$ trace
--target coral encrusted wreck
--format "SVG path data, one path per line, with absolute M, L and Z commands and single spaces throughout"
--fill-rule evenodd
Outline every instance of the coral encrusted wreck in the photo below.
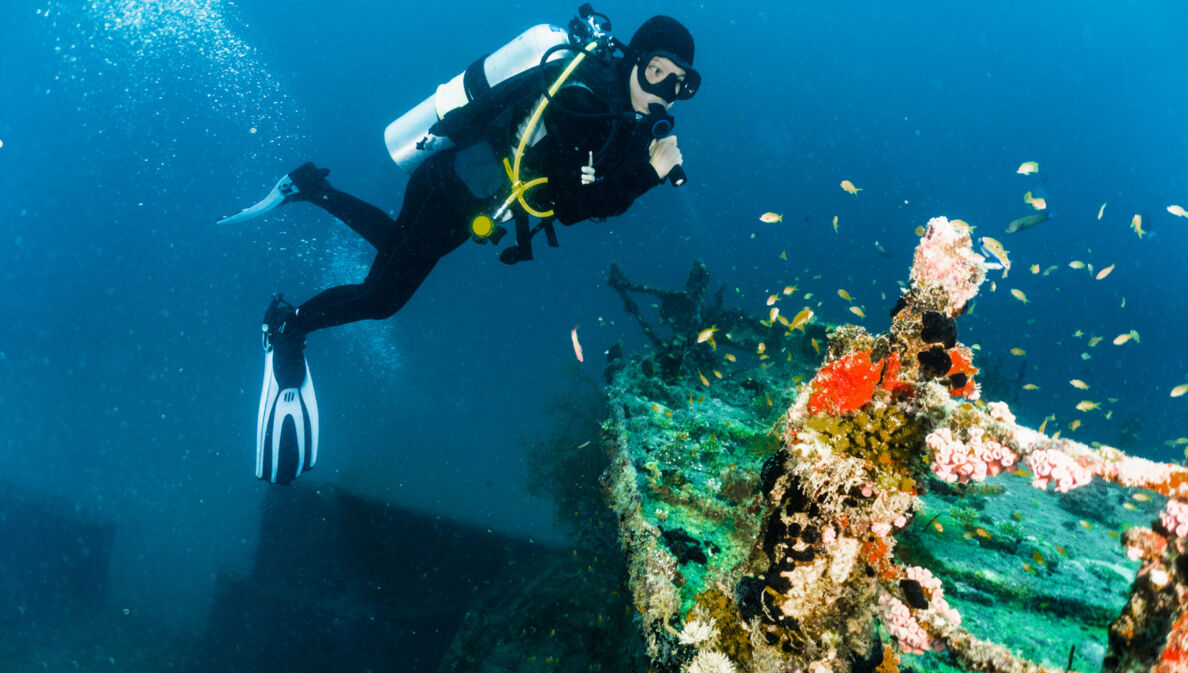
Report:
M 894 671 L 900 653 L 944 652 L 948 665 L 979 671 L 1054 671 L 1020 657 L 1006 646 L 980 639 L 963 628 L 961 616 L 945 600 L 942 574 L 900 561 L 892 553 L 921 506 L 929 480 L 959 487 L 1003 472 L 1028 475 L 1039 489 L 1074 490 L 1098 478 L 1172 497 L 1153 529 L 1133 527 L 1120 536 L 1130 558 L 1142 561 L 1129 601 L 1109 628 L 1109 650 L 1103 654 L 1106 671 L 1188 670 L 1188 469 L 1126 456 L 1110 446 L 1096 449 L 1019 426 L 1005 404 L 980 402 L 972 351 L 957 341 L 956 321 L 985 279 L 985 260 L 973 251 L 968 224 L 939 217 L 930 221 L 914 255 L 910 288 L 898 299 L 888 333 L 872 335 L 857 326 L 844 326 L 830 332 L 827 356 L 818 370 L 784 333 L 783 350 L 756 371 L 791 375 L 775 364 L 800 363 L 805 380 L 797 389 L 793 381 L 747 380 L 738 383 L 736 390 L 750 393 L 756 413 L 726 412 L 715 398 L 699 407 L 695 383 L 688 388 L 688 401 L 648 399 L 636 373 L 620 367 L 616 377 L 636 376 L 636 396 L 615 393 L 612 382 L 611 464 L 603 480 L 608 500 L 619 518 L 620 539 L 630 563 L 628 576 L 655 671 Z M 760 421 L 764 398 L 795 399 L 774 427 Z

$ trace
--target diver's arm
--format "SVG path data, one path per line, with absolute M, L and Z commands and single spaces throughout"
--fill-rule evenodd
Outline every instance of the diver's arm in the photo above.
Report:
M 551 176 L 547 184 L 556 218 L 564 224 L 570 225 L 582 220 L 593 218 L 603 218 L 622 214 L 641 195 L 661 182 L 659 175 L 644 156 L 639 161 L 631 162 L 590 184 L 582 184 L 580 161 L 571 170 L 557 176 Z

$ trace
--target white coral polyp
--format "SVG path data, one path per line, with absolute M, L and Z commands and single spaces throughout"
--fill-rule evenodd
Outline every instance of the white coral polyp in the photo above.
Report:
M 719 652 L 713 651 L 702 651 L 693 659 L 686 671 L 688 673 L 736 673 L 737 669 L 727 656 Z
M 678 635 L 679 642 L 686 645 L 693 645 L 699 647 L 704 645 L 711 644 L 716 641 L 717 633 L 714 627 L 716 621 L 712 618 L 707 622 L 696 619 L 686 622 L 682 630 Z

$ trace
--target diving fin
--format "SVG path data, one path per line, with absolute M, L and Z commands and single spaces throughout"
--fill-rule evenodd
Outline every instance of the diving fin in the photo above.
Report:
M 286 318 L 295 314 L 293 308 L 278 295 L 269 308 L 263 328 L 263 342 L 265 353 L 265 370 L 258 417 L 256 475 L 259 479 L 278 484 L 287 484 L 316 465 L 319 435 L 317 403 L 308 365 L 303 353 L 305 335 L 284 333 Z
M 237 224 L 252 219 L 270 211 L 283 204 L 295 200 L 308 200 L 310 196 L 309 192 L 321 186 L 329 186 L 325 179 L 330 169 L 319 169 L 311 162 L 307 162 L 292 172 L 283 176 L 264 199 L 236 214 L 218 220 L 216 224 Z

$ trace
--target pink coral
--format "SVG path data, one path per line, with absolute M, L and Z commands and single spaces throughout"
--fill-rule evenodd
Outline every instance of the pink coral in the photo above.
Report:
M 985 438 L 981 428 L 973 427 L 968 430 L 970 437 L 969 442 L 963 442 L 956 438 L 949 428 L 941 428 L 932 432 L 924 440 L 932 452 L 931 469 L 937 477 L 948 482 L 984 481 L 988 476 L 995 476 L 1016 463 L 1019 456 L 998 442 Z
M 911 271 L 912 286 L 921 287 L 928 285 L 939 286 L 947 293 L 949 301 L 945 311 L 951 317 L 955 317 L 972 297 L 976 295 L 979 286 L 985 279 L 984 257 L 974 253 L 968 225 L 958 224 L 942 216 L 930 220 L 926 230 L 916 250 Z
M 913 654 L 921 654 L 933 648 L 927 633 L 915 619 L 906 605 L 886 592 L 881 592 L 879 599 L 879 615 L 891 636 L 897 639 L 899 645 L 903 652 Z
M 1183 537 L 1188 535 L 1188 503 L 1174 498 L 1168 500 L 1163 511 L 1161 513 L 1159 519 L 1162 526 L 1177 537 Z
M 905 570 L 905 576 L 909 579 L 914 580 L 920 584 L 929 600 L 930 608 L 938 612 L 952 625 L 957 626 L 961 624 L 961 615 L 945 601 L 941 580 L 933 575 L 929 569 L 917 566 L 907 566 Z
M 1092 471 L 1082 466 L 1071 457 L 1059 451 L 1041 449 L 1032 452 L 1025 457 L 1024 462 L 1027 468 L 1033 475 L 1032 486 L 1044 490 L 1049 482 L 1055 482 L 1055 491 L 1060 492 L 1066 492 L 1074 488 L 1086 485 L 1092 481 L 1093 475 Z

